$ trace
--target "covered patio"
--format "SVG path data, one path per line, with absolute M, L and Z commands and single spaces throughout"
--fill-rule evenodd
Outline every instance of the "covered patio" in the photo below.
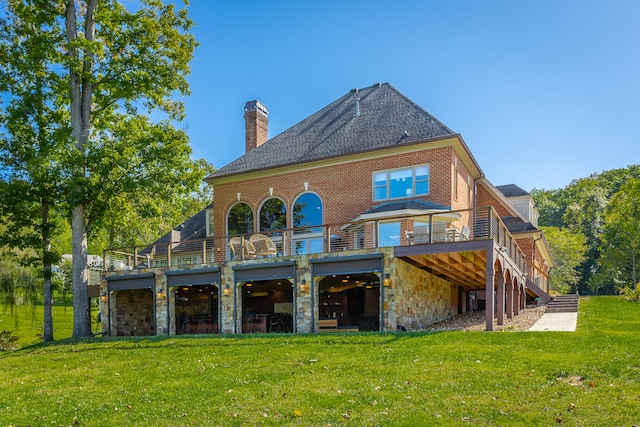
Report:
M 450 281 L 460 289 L 458 301 L 458 313 L 482 306 L 477 299 L 482 297 L 486 313 L 486 330 L 493 330 L 495 320 L 499 326 L 504 324 L 504 318 L 511 318 L 526 306 L 526 291 L 524 269 L 513 259 L 506 246 L 502 246 L 492 239 L 462 241 L 434 244 L 402 246 L 394 248 L 395 256 L 419 268 Z

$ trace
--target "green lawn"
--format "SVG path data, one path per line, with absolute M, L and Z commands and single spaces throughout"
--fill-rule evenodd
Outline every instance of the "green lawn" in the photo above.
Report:
M 13 311 L 10 307 L 0 305 L 0 331 L 8 330 L 13 331 L 18 337 L 17 345 L 20 347 L 36 344 L 42 342 L 43 330 L 43 306 L 33 307 L 18 306 L 13 308 Z M 72 336 L 73 328 L 73 308 L 69 305 L 54 305 L 52 309 L 54 339 L 59 340 L 67 339 Z M 97 308 L 92 308 L 93 330 L 96 332 L 100 331 L 100 326 L 95 321 L 97 313 Z
M 613 296 L 581 299 L 577 332 L 467 332 L 330 335 L 219 336 L 202 338 L 95 339 L 84 342 L 67 341 L 45 346 L 38 345 L 0 354 L 0 425 L 175 426 L 261 425 L 344 426 L 406 425 L 479 426 L 639 426 L 640 420 L 640 306 Z

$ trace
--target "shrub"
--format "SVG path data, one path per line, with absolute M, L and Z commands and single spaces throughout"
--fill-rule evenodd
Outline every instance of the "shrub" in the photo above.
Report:
M 6 331 L 0 331 L 0 351 L 6 351 L 12 349 L 11 345 L 17 341 L 19 339 L 18 338 L 12 331 L 8 331 L 4 330 Z
M 634 302 L 639 303 L 640 303 L 640 286 L 636 286 L 635 289 L 628 286 L 624 286 L 626 287 L 620 289 L 619 292 L 622 296 L 623 299 Z

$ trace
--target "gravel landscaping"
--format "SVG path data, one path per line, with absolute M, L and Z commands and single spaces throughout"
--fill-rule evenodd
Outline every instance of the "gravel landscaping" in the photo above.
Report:
M 466 312 L 446 321 L 440 322 L 424 329 L 428 331 L 452 331 L 456 330 L 469 331 L 483 331 L 486 329 L 485 318 L 485 311 L 478 311 L 474 312 Z M 494 331 L 527 331 L 545 312 L 547 306 L 529 306 L 525 309 L 520 311 L 520 315 L 514 315 L 512 320 L 505 317 L 504 325 L 498 326 L 494 320 Z

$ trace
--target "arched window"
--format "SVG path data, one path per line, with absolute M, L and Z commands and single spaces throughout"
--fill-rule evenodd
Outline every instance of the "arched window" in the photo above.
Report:
M 323 223 L 323 209 L 322 202 L 319 196 L 313 193 L 305 193 L 298 197 L 293 206 L 292 222 L 295 229 L 293 237 L 294 249 L 296 254 L 321 253 L 323 249 L 322 245 L 323 241 L 323 230 L 321 226 Z
M 253 222 L 253 213 L 251 207 L 245 203 L 240 202 L 234 205 L 229 212 L 227 222 L 227 234 L 231 236 L 240 234 L 251 233 L 254 231 Z
M 264 202 L 260 209 L 259 221 L 260 231 L 264 232 L 268 231 L 281 230 L 286 228 L 286 207 L 284 202 L 277 198 L 270 198 Z
M 298 228 L 322 225 L 323 217 L 323 213 L 322 202 L 319 196 L 313 193 L 305 193 L 298 197 L 293 206 L 293 227 Z

